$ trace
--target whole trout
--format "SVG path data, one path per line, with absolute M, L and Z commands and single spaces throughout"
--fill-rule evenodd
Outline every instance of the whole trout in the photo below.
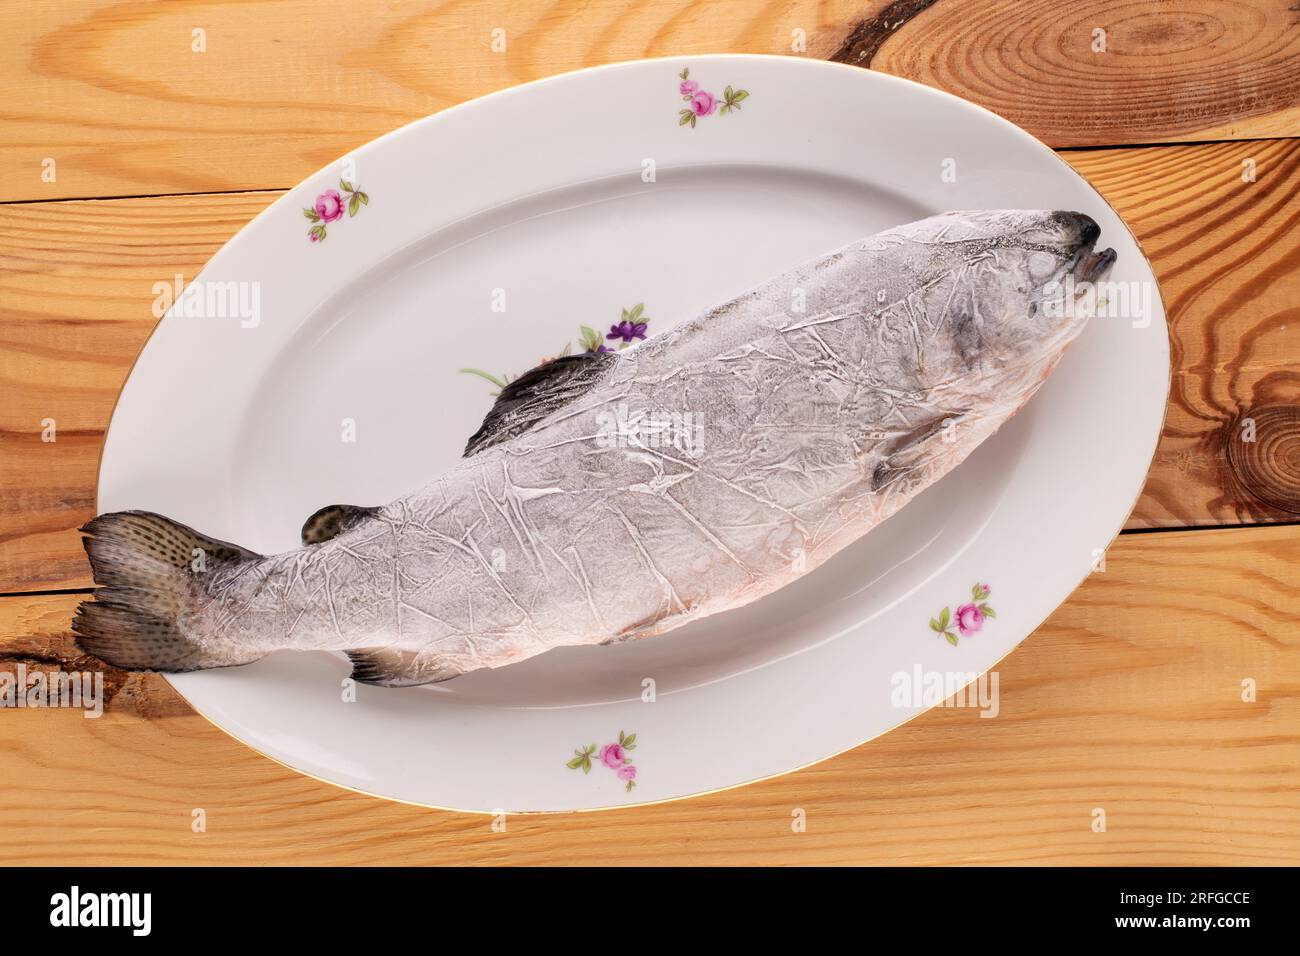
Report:
M 308 519 L 300 550 L 264 557 L 145 511 L 102 514 L 82 529 L 98 589 L 72 622 L 82 649 L 122 668 L 176 671 L 245 664 L 281 648 L 346 652 L 357 680 L 391 686 L 423 684 L 522 660 L 557 646 L 595 644 L 645 637 L 756 600 L 810 571 L 893 514 L 956 466 L 1030 399 L 1087 320 L 1063 290 L 1100 278 L 1114 262 L 1114 252 L 1093 253 L 1100 229 L 1089 217 L 1074 212 L 1002 210 L 943 214 L 888 230 L 812 261 L 631 350 L 569 356 L 544 364 L 505 387 L 459 464 L 417 491 L 381 507 L 331 506 Z

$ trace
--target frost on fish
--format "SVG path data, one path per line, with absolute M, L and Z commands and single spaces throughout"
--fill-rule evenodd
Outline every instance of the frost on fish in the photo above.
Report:
M 281 648 L 346 650 L 358 679 L 389 685 L 419 684 L 518 661 L 551 648 L 644 637 L 755 600 L 814 568 L 888 517 L 964 459 L 1032 396 L 1086 320 L 1074 310 L 1045 307 L 1066 275 L 1093 280 L 1113 262 L 1114 253 L 1091 254 L 1099 229 L 1087 216 L 1066 212 L 997 211 L 939 215 L 857 242 L 794 270 L 633 349 L 534 370 L 505 391 L 459 465 L 412 494 L 377 509 L 323 509 L 309 524 L 320 543 L 269 558 L 231 550 L 200 575 L 175 562 L 182 546 L 158 548 L 175 524 L 153 515 L 100 516 L 86 542 L 107 608 L 87 601 L 74 624 L 85 649 L 117 664 L 182 669 L 244 663 Z M 639 421 L 663 414 L 697 416 L 703 439 L 699 447 L 656 441 L 639 429 L 610 429 L 610 421 Z

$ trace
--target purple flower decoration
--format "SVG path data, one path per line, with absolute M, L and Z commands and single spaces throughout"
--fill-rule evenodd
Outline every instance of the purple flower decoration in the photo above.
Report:
M 611 326 L 610 332 L 606 335 L 607 340 L 621 339 L 626 343 L 638 339 L 645 339 L 646 323 L 633 323 L 626 320 Z
M 637 339 L 645 340 L 649 317 L 644 316 L 644 303 L 639 303 L 631 309 L 622 309 L 621 322 L 611 325 L 609 333 L 605 337 L 607 341 L 621 341 L 620 348 Z

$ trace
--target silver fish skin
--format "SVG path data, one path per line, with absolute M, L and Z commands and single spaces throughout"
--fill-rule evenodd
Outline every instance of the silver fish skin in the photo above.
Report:
M 956 466 L 1028 401 L 1087 322 L 1082 309 L 1061 308 L 1065 279 L 1096 280 L 1111 267 L 1114 252 L 1092 252 L 1100 231 L 1092 219 L 1074 212 L 1000 210 L 942 214 L 884 231 L 788 272 L 695 319 L 627 351 L 579 358 L 530 373 L 530 395 L 508 389 L 464 460 L 428 485 L 383 507 L 329 512 L 325 540 L 285 554 L 263 557 L 144 511 L 102 515 L 82 530 L 99 589 L 73 622 L 83 649 L 121 667 L 184 670 L 243 664 L 280 649 L 346 651 L 358 680 L 392 686 L 421 684 L 516 662 L 561 645 L 588 645 L 645 637 L 758 599 L 815 568 L 893 514 Z

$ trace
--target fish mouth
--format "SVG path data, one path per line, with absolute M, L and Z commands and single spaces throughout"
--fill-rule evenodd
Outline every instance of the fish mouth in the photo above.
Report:
M 1085 214 L 1073 212 L 1057 212 L 1054 218 L 1064 227 L 1075 234 L 1074 250 L 1067 261 L 1064 272 L 1074 278 L 1076 290 L 1082 285 L 1100 281 L 1108 275 L 1118 256 L 1112 248 L 1094 251 L 1102 230 L 1095 220 Z
M 1111 248 L 1107 248 L 1099 252 L 1093 252 L 1089 249 L 1087 255 L 1081 257 L 1076 265 L 1075 279 L 1077 283 L 1094 283 L 1104 280 L 1109 274 L 1117 258 L 1116 252 Z

